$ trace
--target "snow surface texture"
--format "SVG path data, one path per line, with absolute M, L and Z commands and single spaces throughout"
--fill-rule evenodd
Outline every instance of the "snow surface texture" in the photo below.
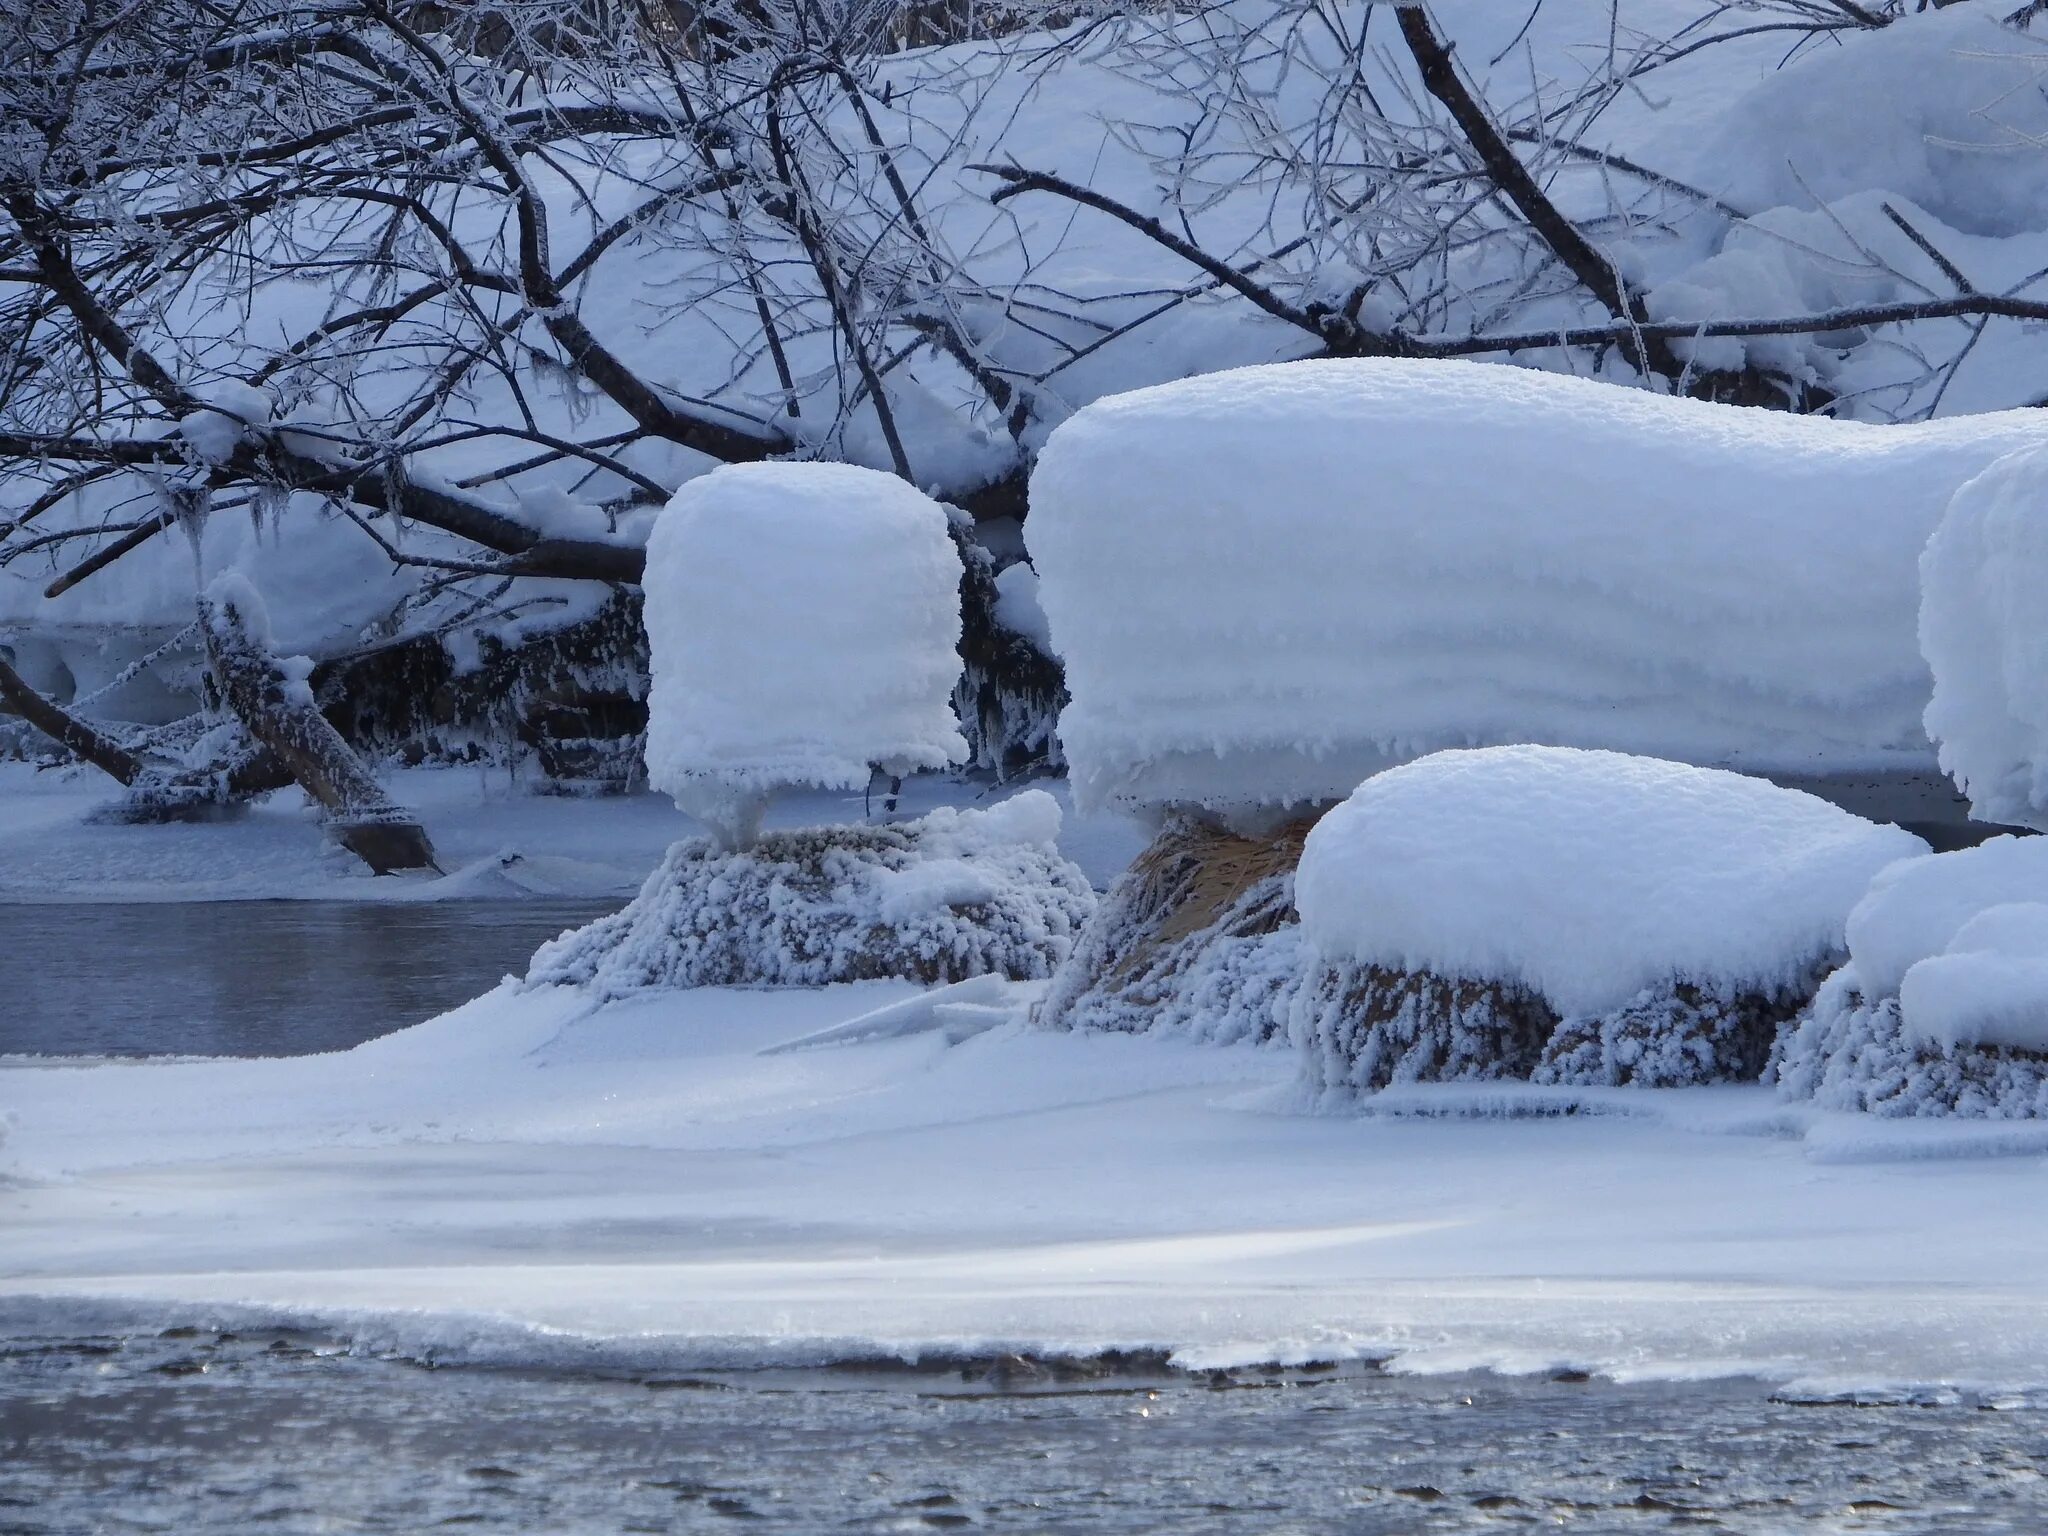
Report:
M 961 570 L 942 507 L 895 477 L 853 466 L 817 463 L 766 463 L 724 467 L 683 485 L 656 523 L 648 544 L 645 617 L 652 657 L 647 754 L 650 782 L 717 829 L 728 847 L 742 845 L 756 831 L 766 796 L 787 785 L 861 788 L 877 766 L 894 776 L 963 760 L 967 754 L 949 703 L 959 668 Z
M 1386 1094 L 1360 1118 L 1274 1114 L 1294 1067 L 1284 1052 L 1121 1035 L 997 1027 L 950 1046 L 941 1032 L 766 1056 L 762 1050 L 910 997 L 907 983 L 826 989 L 658 992 L 596 1008 L 576 988 L 503 989 L 434 1021 L 342 1054 L 300 1059 L 106 1065 L 0 1062 L 0 1102 L 19 1120 L 0 1157 L 0 1338 L 295 1319 L 407 1359 L 640 1371 L 975 1353 L 1086 1354 L 1115 1347 L 1164 1349 L 1191 1369 L 1273 1361 L 1389 1359 L 1399 1371 L 1591 1371 L 1629 1380 L 1738 1376 L 1869 1388 L 1931 1382 L 2048 1387 L 2048 1223 L 2017 1218 L 2048 1193 L 2048 1128 L 1889 1121 L 1779 1101 L 1765 1088 L 1669 1092 L 1435 1084 Z
M 1476 364 L 1345 359 L 1240 369 L 1117 396 L 1086 407 L 1052 433 L 1032 478 L 1028 536 L 1044 609 L 1073 694 L 1060 724 L 1079 802 L 1191 803 L 1217 807 L 1337 800 L 1374 770 L 1442 747 L 1522 741 L 1620 749 L 1705 764 L 1794 773 L 1932 768 L 1921 718 L 1931 687 L 1915 632 L 1919 555 L 1954 489 L 2008 450 L 2043 440 L 2039 413 L 2019 412 L 1888 428 L 1696 402 L 1524 370 Z
M 1921 556 L 1920 644 L 1933 672 L 1933 693 L 1925 713 L 1926 730 L 1940 747 L 1939 762 L 1971 800 L 1973 816 L 1989 821 L 2048 828 L 2048 449 L 2010 454 L 1959 489 Z
M 1775 1075 L 1785 1093 L 1836 1108 L 1867 1109 L 1884 1115 L 2030 1118 L 2048 1115 L 2048 901 L 2048 840 L 2006 837 L 1970 849 L 1907 861 L 1882 873 L 1846 925 L 1851 961 L 1827 981 L 1797 1032 L 1786 1041 Z
M 1339 1099 L 1396 1082 L 1481 1077 L 1654 1086 L 1755 1077 L 1763 1068 L 1776 1025 L 1796 1010 L 1843 947 L 1845 920 L 1877 871 L 1926 847 L 1909 833 L 1864 821 L 1811 796 L 1724 771 L 1600 751 L 1527 746 L 1442 752 L 1369 779 L 1310 831 L 1295 886 L 1312 975 L 1294 1002 L 1290 1031 L 1303 1052 L 1310 1087 Z
M 1058 968 L 1034 1017 L 1043 1027 L 1156 1033 L 1222 1044 L 1284 1040 L 1290 1003 L 1303 975 L 1300 930 L 1294 908 L 1294 873 L 1308 824 L 1299 823 L 1265 839 L 1241 838 L 1192 816 L 1175 815 L 1104 897 L 1068 959 Z
M 768 833 L 751 851 L 727 852 L 702 839 L 678 843 L 628 907 L 540 948 L 527 977 L 529 985 L 575 984 L 607 999 L 646 989 L 738 985 L 802 986 L 900 977 L 941 984 L 993 972 L 1019 979 L 1045 977 L 1064 958 L 1096 903 L 1083 872 L 1059 854 L 1060 811 L 1050 794 L 1028 791 L 982 811 L 940 808 L 913 822 Z

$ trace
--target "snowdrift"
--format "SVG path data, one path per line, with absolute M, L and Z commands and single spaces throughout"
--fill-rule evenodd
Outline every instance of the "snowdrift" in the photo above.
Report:
M 1850 961 L 1827 980 L 1798 1031 L 1787 1040 L 1775 1075 L 1790 1097 L 1818 1099 L 1825 1108 L 1866 1110 L 1889 1116 L 1969 1116 L 2021 1119 L 2048 1115 L 2048 839 L 2000 837 L 1973 848 L 1903 862 L 1879 875 L 1846 924 Z
M 1601 751 L 1522 746 L 1439 753 L 1369 779 L 1309 832 L 1295 886 L 1312 970 L 1290 1021 L 1314 1088 L 1340 1096 L 1400 1081 L 1498 1077 L 1653 1086 L 1759 1076 L 1778 1024 L 1795 1013 L 1842 950 L 1847 917 L 1879 870 L 1926 847 L 1900 828 L 1871 824 L 1814 797 L 1728 772 Z
M 1932 687 L 1918 644 L 1919 556 L 1954 490 L 2006 452 L 2045 437 L 2033 411 L 1886 428 L 1714 405 L 1492 365 L 1359 360 L 1291 363 L 1215 374 L 1097 401 L 1054 431 L 1033 474 L 1028 536 L 1044 609 L 1073 694 L 1060 725 L 1080 805 L 1113 801 L 1232 808 L 1335 801 L 1379 769 L 1441 748 L 1523 741 L 1618 750 L 1789 776 L 1934 769 L 1920 720 Z
M 784 785 L 861 788 L 877 766 L 893 774 L 944 766 L 967 756 L 949 701 L 959 669 L 961 567 L 940 506 L 893 476 L 845 464 L 765 463 L 722 468 L 685 484 L 656 523 L 648 545 L 645 616 L 652 655 L 647 756 L 650 782 L 736 841 L 750 831 L 768 794 Z
M 1921 645 L 1933 672 L 1933 693 L 1924 717 L 1927 733 L 1940 746 L 1939 762 L 1971 800 L 1973 816 L 1989 821 L 2048 827 L 2048 503 L 2048 454 L 2039 449 L 2007 456 L 1960 489 L 1922 554 Z
M 833 982 L 906 978 L 937 985 L 995 972 L 1018 980 L 1044 977 L 1065 957 L 1096 901 L 1084 874 L 1056 850 L 1061 817 L 1057 801 L 1042 791 L 1028 791 L 985 810 L 937 809 L 916 821 L 771 832 L 749 851 L 726 851 L 703 839 L 679 842 L 628 907 L 540 948 L 527 975 L 528 983 L 584 986 L 603 999 L 650 989 L 748 985 L 817 986 Z

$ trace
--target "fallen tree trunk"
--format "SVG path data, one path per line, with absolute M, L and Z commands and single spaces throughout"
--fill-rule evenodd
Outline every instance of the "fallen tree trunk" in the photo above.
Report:
M 84 720 L 45 698 L 0 656 L 0 703 L 83 762 L 100 769 L 133 792 L 128 802 L 113 814 L 120 820 L 178 820 L 291 785 L 292 776 L 275 754 L 257 745 L 225 765 L 195 771 L 147 761 L 108 738 Z
M 307 679 L 310 662 L 281 660 L 272 652 L 267 617 L 252 586 L 232 573 L 215 581 L 200 598 L 201 628 L 211 668 L 227 706 L 249 732 L 327 812 L 335 838 L 379 874 L 416 869 L 439 870 L 430 838 L 412 814 L 392 801 L 359 757 L 316 707 Z

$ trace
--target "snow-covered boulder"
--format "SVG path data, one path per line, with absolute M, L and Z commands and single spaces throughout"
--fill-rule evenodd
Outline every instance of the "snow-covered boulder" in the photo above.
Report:
M 646 989 L 736 985 L 805 986 L 902 976 L 935 985 L 992 973 L 1019 979 L 1044 978 L 1066 956 L 1096 901 L 1083 873 L 1057 851 L 1061 812 L 1052 796 L 1034 789 L 980 811 L 940 808 L 915 821 L 770 832 L 747 851 L 727 851 L 702 838 L 678 843 L 628 907 L 540 948 L 529 971 L 529 983 L 587 986 L 604 998 Z
M 2002 458 L 1959 490 L 1921 555 L 1920 641 L 1933 675 L 1933 693 L 1924 715 L 1927 734 L 1938 744 L 1941 765 L 1970 799 L 1975 818 L 2048 829 L 2048 445 Z
M 764 463 L 724 467 L 684 484 L 657 520 L 649 540 L 644 592 L 651 667 L 647 758 L 650 782 L 713 828 L 728 849 L 743 846 L 754 836 L 766 800 L 779 787 L 859 788 L 877 768 L 896 775 L 962 760 L 967 752 L 949 702 L 959 669 L 961 567 L 942 507 L 895 477 L 854 466 L 818 463 Z
M 1314 1088 L 1341 1096 L 1411 1079 L 1536 1076 L 1537 1080 L 1658 1085 L 1758 1076 L 1779 1023 L 1794 1014 L 1842 951 L 1846 918 L 1878 870 L 1926 850 L 1910 833 L 1865 821 L 1812 796 L 1734 773 L 1602 751 L 1520 746 L 1441 752 L 1370 778 L 1310 831 L 1295 883 L 1311 974 L 1295 1001 L 1290 1026 Z
M 1223 1044 L 1284 1040 L 1290 1003 L 1303 975 L 1299 926 L 1294 907 L 1294 876 L 1310 821 L 1305 818 L 1265 836 L 1242 837 L 1196 816 L 1176 814 L 1110 889 L 1035 1010 L 1034 1021 L 1049 1028 L 1150 1032 Z
M 2048 1115 L 2048 839 L 2001 837 L 1973 848 L 1906 861 L 1880 873 L 1847 922 L 1849 962 L 1828 979 L 1775 1066 L 1780 1087 L 1791 1097 L 1816 1099 L 1826 1107 L 1867 1110 L 1891 1116 L 1969 1115 L 2008 1119 Z
M 2039 413 L 2018 411 L 1884 427 L 1704 403 L 1494 364 L 1331 359 L 1227 371 L 1102 399 L 1053 432 L 1033 472 L 1028 536 L 1045 612 L 1073 694 L 1060 723 L 1078 801 L 1241 807 L 1337 801 L 1370 772 L 1439 748 L 1525 741 L 1618 750 L 1800 776 L 1893 769 L 1936 774 L 1920 719 L 1931 687 L 1916 635 L 1920 553 L 1955 488 L 2005 453 L 2048 436 Z

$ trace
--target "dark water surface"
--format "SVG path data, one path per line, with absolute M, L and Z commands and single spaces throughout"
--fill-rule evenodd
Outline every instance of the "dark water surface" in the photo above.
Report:
M 2039 1533 L 2048 1528 L 2048 1412 L 2030 1405 L 1798 1405 L 1773 1400 L 1757 1383 L 1664 1386 L 1482 1377 L 1407 1379 L 1364 1373 L 1199 1379 L 1131 1376 L 1080 1383 L 973 1371 L 645 1381 L 414 1366 L 347 1355 L 334 1343 L 297 1335 L 232 1336 L 178 1330 L 150 1339 L 91 1338 L 0 1346 L 0 1532 L 39 1536 L 106 1531 L 414 1532 L 465 1529 L 552 1533 L 646 1531 L 1008 1531 L 1425 1532 L 1714 1530 Z
M 538 944 L 622 905 L 623 901 L 545 900 L 394 903 L 299 901 L 73 904 L 0 904 L 0 956 L 7 957 L 0 999 L 0 1053 L 87 1055 L 294 1055 L 339 1050 L 432 1016 L 487 990 L 508 972 L 521 973 Z

